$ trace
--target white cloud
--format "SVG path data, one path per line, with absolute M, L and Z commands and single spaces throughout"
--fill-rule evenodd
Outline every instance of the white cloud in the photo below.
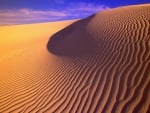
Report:
M 72 2 L 72 5 L 71 3 L 67 9 L 65 9 L 66 12 L 71 14 L 71 16 L 77 15 L 75 16 L 79 17 L 85 17 L 97 12 L 99 12 L 104 10 L 111 9 L 107 6 L 103 5 L 97 5 L 90 3 L 86 3 L 80 2 L 82 3 L 74 4 Z
M 83 18 L 99 11 L 105 10 L 110 8 L 109 7 L 102 5 L 96 5 L 88 3 L 84 3 L 72 4 L 74 3 L 70 4 L 65 8 L 61 10 L 52 9 L 48 10 L 34 10 L 26 8 L 22 9 L 16 9 L 0 10 L 0 25 L 20 24 L 29 23 L 43 22 L 54 21 L 69 19 L 78 18 Z M 58 1 L 62 1 L 64 0 L 60 0 Z
M 11 10 L 0 10 L 0 25 L 8 25 L 8 23 L 15 24 L 29 23 L 42 22 L 52 21 L 59 20 L 62 18 L 66 17 L 67 15 L 66 13 L 58 11 L 54 11 L 50 10 L 46 11 L 37 10 L 25 9 L 15 9 Z

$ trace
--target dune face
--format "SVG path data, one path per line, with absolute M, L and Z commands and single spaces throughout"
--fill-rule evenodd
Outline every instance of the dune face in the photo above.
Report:
M 0 112 L 5 113 L 31 113 L 89 113 L 150 113 L 150 4 L 145 5 L 139 5 L 116 8 L 116 9 L 107 10 L 82 20 L 77 21 L 73 23 L 71 22 L 65 24 L 61 23 L 51 24 L 45 29 L 48 32 L 39 32 L 38 37 L 31 35 L 31 39 L 27 41 L 25 40 L 20 40 L 21 45 L 11 48 L 2 47 L 2 48 L 10 51 L 7 53 L 3 51 L 1 52 L 5 55 L 0 55 L 0 80 Z M 39 29 L 36 25 L 26 26 L 28 25 L 17 28 L 16 33 L 17 33 L 21 30 L 28 32 L 27 28 L 33 31 L 43 29 L 45 25 L 39 25 Z M 51 28 L 52 29 L 59 25 L 63 26 L 70 25 L 67 27 L 62 29 L 58 28 L 54 31 L 59 31 L 53 34 L 55 32 L 50 31 L 51 38 L 48 40 L 49 33 L 47 29 Z M 8 31 L 12 29 L 8 28 L 5 30 Z M 8 40 L 11 35 L 8 34 Z M 47 50 L 45 46 L 47 43 Z
M 94 50 L 95 52 L 96 46 L 95 41 L 91 39 L 89 35 L 87 30 L 86 29 L 87 27 L 87 23 L 95 16 L 93 15 L 88 18 L 78 21 L 67 27 L 57 33 L 54 34 L 50 39 L 48 45 L 47 43 L 47 47 L 50 52 L 60 56 L 72 56 L 72 57 L 85 55 L 93 53 Z

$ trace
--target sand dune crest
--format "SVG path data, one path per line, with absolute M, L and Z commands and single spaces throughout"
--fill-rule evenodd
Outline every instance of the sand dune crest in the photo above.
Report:
M 53 53 L 62 56 L 79 56 L 92 53 L 96 48 L 94 40 L 88 35 L 88 31 L 87 30 L 86 31 L 87 25 L 94 16 L 93 14 L 92 16 L 91 16 L 87 18 L 76 22 L 71 25 L 70 25 L 57 33 L 54 34 L 50 39 L 47 45 L 48 50 Z

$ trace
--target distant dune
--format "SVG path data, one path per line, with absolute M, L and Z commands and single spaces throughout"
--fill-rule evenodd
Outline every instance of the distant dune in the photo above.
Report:
M 0 53 L 0 113 L 150 113 L 150 4 L 146 4 L 144 5 L 139 5 L 129 6 L 112 9 L 107 10 L 78 21 L 76 20 L 38 24 L 7 26 L 0 26 L 0 46 L 1 44 Z

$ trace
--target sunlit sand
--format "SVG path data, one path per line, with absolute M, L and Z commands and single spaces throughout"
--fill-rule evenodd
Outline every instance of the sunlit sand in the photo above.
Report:
M 116 8 L 104 11 L 91 16 L 85 19 L 56 22 L 10 26 L 1 26 L 0 29 L 0 112 L 3 113 L 82 113 L 150 113 L 150 4 L 145 5 L 139 5 Z

